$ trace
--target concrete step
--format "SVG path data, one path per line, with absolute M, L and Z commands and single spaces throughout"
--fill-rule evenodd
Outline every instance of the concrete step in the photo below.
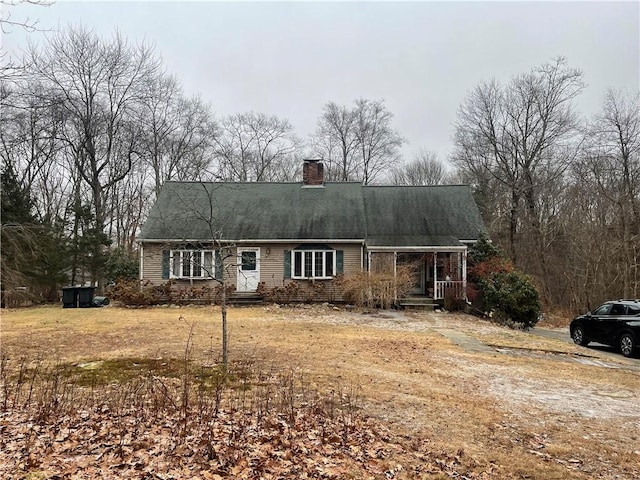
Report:
M 438 308 L 441 308 L 439 304 L 433 303 L 406 303 L 402 302 L 404 303 L 400 303 L 400 306 L 405 309 L 416 310 L 426 310 L 430 311 L 434 310 Z
M 255 292 L 235 292 L 229 296 L 227 300 L 227 303 L 238 306 L 250 306 L 263 305 L 264 301 L 263 297 Z
M 441 306 L 433 298 L 427 297 L 406 297 L 399 300 L 398 303 L 400 307 L 405 309 L 422 310 L 433 310 Z

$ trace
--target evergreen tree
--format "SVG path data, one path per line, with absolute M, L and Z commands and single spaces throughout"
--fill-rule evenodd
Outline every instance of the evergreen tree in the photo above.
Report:
M 0 215 L 1 225 L 1 240 L 0 257 L 2 262 L 1 271 L 1 285 L 2 305 L 18 303 L 25 293 L 21 287 L 27 287 L 29 266 L 33 265 L 37 240 L 35 219 L 31 212 L 32 202 L 28 192 L 23 188 L 18 180 L 12 165 L 6 162 L 0 175 L 1 209 Z
M 66 249 L 63 228 L 42 223 L 33 215 L 33 202 L 29 192 L 20 183 L 12 165 L 6 162 L 0 175 L 1 201 L 1 259 L 2 263 L 1 274 L 2 304 L 18 304 L 28 301 L 57 301 L 59 289 L 66 281 L 68 265 L 65 253 Z
M 36 223 L 35 218 L 32 213 L 33 207 L 33 203 L 28 191 L 22 187 L 14 170 L 13 166 L 10 162 L 6 162 L 0 175 L 1 179 L 1 215 L 2 225 L 21 224 L 32 224 Z

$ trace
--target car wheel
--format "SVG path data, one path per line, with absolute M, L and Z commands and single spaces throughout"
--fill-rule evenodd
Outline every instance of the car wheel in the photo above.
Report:
M 580 325 L 576 325 L 572 331 L 571 334 L 573 340 L 575 344 L 582 346 L 587 346 L 589 342 L 589 341 L 585 336 L 584 328 Z
M 626 357 L 630 357 L 634 355 L 635 343 L 633 336 L 629 333 L 623 333 L 620 338 L 619 345 L 621 353 Z

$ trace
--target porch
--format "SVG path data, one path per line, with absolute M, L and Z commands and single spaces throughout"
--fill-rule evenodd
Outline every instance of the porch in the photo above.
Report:
M 418 251 L 412 249 L 376 250 L 367 251 L 367 267 L 369 272 L 388 272 L 393 271 L 394 276 L 410 276 L 411 287 L 405 292 L 399 292 L 399 297 L 416 298 L 425 298 L 437 302 L 447 298 L 466 299 L 467 263 L 467 247 L 449 247 L 436 250 L 423 249 Z

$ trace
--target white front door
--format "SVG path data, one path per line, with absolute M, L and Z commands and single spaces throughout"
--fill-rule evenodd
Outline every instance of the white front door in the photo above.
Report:
M 237 292 L 252 292 L 256 291 L 260 278 L 260 248 L 238 248 Z

